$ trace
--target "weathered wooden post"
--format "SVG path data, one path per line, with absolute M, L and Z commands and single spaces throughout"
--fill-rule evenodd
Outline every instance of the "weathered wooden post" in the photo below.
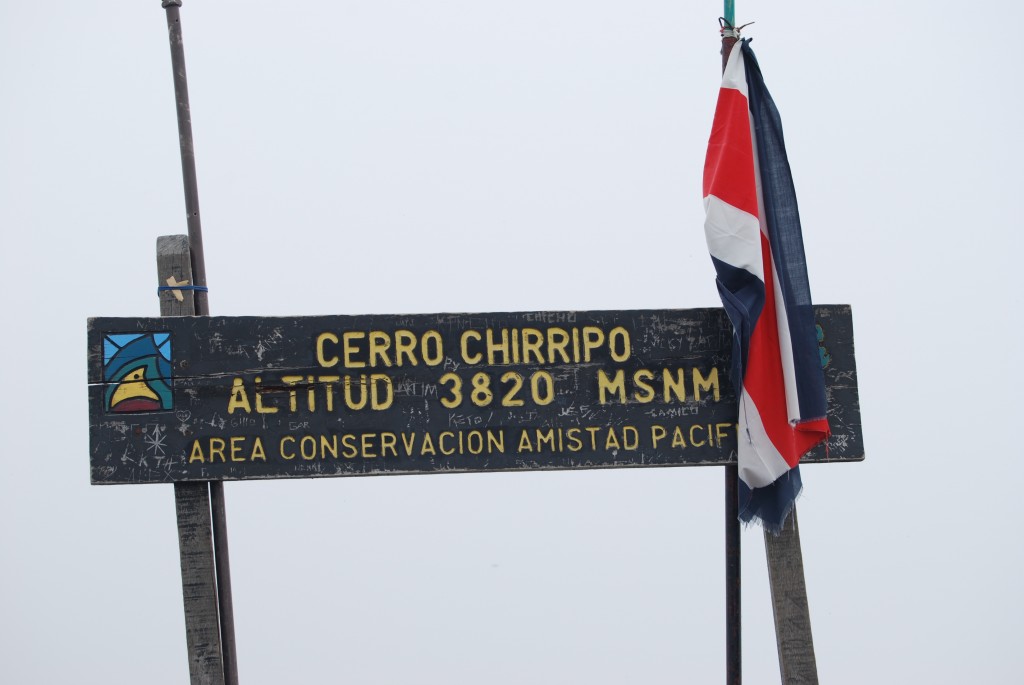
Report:
M 796 508 L 786 522 L 784 528 L 777 536 L 767 531 L 764 533 L 782 685 L 817 685 L 818 680 L 809 613 Z
M 174 486 L 178 533 L 190 678 L 193 685 L 223 685 L 224 679 L 218 597 L 215 571 L 209 487 L 205 482 L 176 482 Z M 160 290 L 160 311 L 162 316 L 190 316 L 195 314 L 193 295 L 193 277 L 187 235 L 161 236 L 157 242 L 157 271 Z M 176 285 L 186 289 L 166 289 Z

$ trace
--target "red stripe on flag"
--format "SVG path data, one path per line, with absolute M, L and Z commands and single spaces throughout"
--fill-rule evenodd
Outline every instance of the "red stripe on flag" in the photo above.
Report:
M 704 198 L 712 194 L 727 203 L 754 216 L 759 216 L 755 182 L 753 150 L 747 98 L 736 88 L 721 88 L 717 105 L 705 163 L 703 182 Z
M 778 452 L 791 467 L 796 466 L 803 455 L 829 434 L 827 421 L 811 421 L 794 426 L 789 423 L 786 399 L 786 390 L 782 367 L 774 283 L 775 278 L 769 241 L 762 233 L 761 239 L 765 282 L 765 304 L 751 336 L 748 354 L 748 362 L 744 377 L 744 387 L 756 407 L 766 433 Z

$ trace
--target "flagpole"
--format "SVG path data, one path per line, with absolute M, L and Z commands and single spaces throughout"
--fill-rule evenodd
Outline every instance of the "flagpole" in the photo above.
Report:
M 741 547 L 738 496 L 738 465 L 726 465 L 725 470 L 725 519 L 726 613 L 726 658 L 727 664 L 726 681 L 727 685 L 742 685 L 741 616 Z M 731 52 L 737 40 L 734 0 L 724 0 L 721 53 L 722 57 L 722 71 L 724 72 Z
M 198 188 L 184 52 L 179 9 L 183 0 L 162 0 L 162 6 L 166 11 L 176 103 L 189 245 L 194 290 L 195 315 L 209 316 L 205 262 L 198 199 Z M 238 685 L 238 676 L 227 533 L 226 510 L 222 481 L 211 481 L 209 485 L 214 557 L 225 685 Z

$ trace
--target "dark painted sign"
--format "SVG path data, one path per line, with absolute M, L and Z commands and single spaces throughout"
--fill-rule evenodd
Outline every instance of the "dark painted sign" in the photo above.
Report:
M 737 408 L 730 377 L 730 325 L 720 309 L 410 315 L 399 316 L 90 318 L 88 331 L 91 470 L 93 483 L 127 483 L 411 473 L 723 464 L 735 461 Z M 826 448 L 815 450 L 805 461 L 857 461 L 863 458 L 850 309 L 846 305 L 816 308 L 833 435 Z

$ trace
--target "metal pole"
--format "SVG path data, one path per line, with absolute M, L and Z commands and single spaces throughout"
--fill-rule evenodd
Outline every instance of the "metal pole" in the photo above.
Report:
M 194 286 L 207 286 L 198 196 L 198 189 L 185 62 L 179 9 L 182 0 L 162 0 L 162 5 L 166 10 L 175 91 L 180 150 L 189 242 L 192 259 Z M 195 291 L 196 316 L 209 316 L 208 294 L 203 291 Z
M 725 466 L 725 553 L 726 579 L 726 654 L 727 666 L 726 681 L 727 685 L 742 685 L 741 616 L 741 548 L 738 497 L 738 465 Z M 725 24 L 722 36 L 722 70 L 725 70 L 731 52 L 736 42 L 734 0 L 724 0 L 724 18 Z
M 198 196 L 198 188 L 180 15 L 181 0 L 162 0 L 162 6 L 166 11 L 175 93 L 188 233 L 192 265 L 193 285 L 203 287 L 207 285 Z M 226 685 L 237 685 L 238 681 L 227 534 L 226 514 L 222 481 L 214 481 L 209 484 L 214 538 L 214 548 L 225 681 Z M 208 296 L 205 290 L 198 290 L 194 292 L 196 315 L 209 316 Z
M 727 685 L 740 685 L 742 681 L 741 621 L 741 575 L 740 530 L 738 506 L 738 467 L 734 465 L 725 466 L 725 505 L 726 589 L 726 633 Z
M 224 669 L 225 667 L 225 685 L 238 685 L 237 655 L 234 628 L 232 596 L 224 489 L 222 481 L 212 481 L 209 485 L 213 528 L 214 550 L 218 591 L 218 600 L 220 611 Z

